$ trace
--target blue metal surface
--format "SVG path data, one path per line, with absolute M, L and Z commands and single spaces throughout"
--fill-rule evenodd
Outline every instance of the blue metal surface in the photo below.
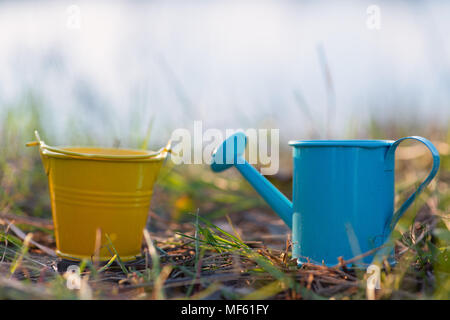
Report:
M 213 152 L 213 156 L 211 165 L 211 169 L 216 172 L 219 172 L 225 170 L 234 165 L 244 162 L 242 155 L 244 154 L 247 142 L 247 139 L 244 133 L 240 132 L 232 135 L 228 138 Z
M 227 138 L 214 152 L 212 159 L 211 167 L 213 171 L 218 172 L 222 171 L 234 165 L 244 177 L 272 208 L 291 229 L 292 225 L 292 203 L 276 188 L 263 176 L 245 160 L 243 156 L 247 140 L 244 133 L 239 132 Z
M 235 165 L 238 170 L 292 229 L 293 257 L 302 262 L 308 261 L 319 264 L 334 265 L 338 263 L 338 257 L 342 256 L 345 260 L 378 247 L 385 243 L 398 220 L 419 194 L 435 176 L 439 167 L 439 155 L 435 147 L 427 139 L 415 136 L 400 139 L 396 141 L 378 140 L 314 141 L 295 141 L 290 143 L 293 148 L 293 204 L 256 170 L 243 159 L 243 150 L 237 155 L 227 157 L 230 162 L 226 167 L 214 163 L 221 157 L 213 156 L 212 170 L 219 171 Z M 399 143 L 406 139 L 411 139 L 419 141 L 426 145 L 433 157 L 433 166 L 429 175 L 414 194 L 394 213 L 394 183 L 395 151 Z M 375 255 L 365 256 L 363 263 L 370 263 Z M 226 140 L 243 139 L 242 133 L 237 137 L 232 136 Z M 218 154 L 224 154 L 221 146 Z
M 384 146 L 390 146 L 395 141 L 389 140 L 306 140 L 302 141 L 301 139 L 296 141 L 289 141 L 289 145 L 294 147 L 303 146 L 313 146 L 322 147 L 326 146 L 347 147 L 359 147 L 374 148 Z

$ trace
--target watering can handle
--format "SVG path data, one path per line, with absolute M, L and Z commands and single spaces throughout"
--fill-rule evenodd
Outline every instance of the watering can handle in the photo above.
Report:
M 395 153 L 396 149 L 401 142 L 408 139 L 418 141 L 424 144 L 428 148 L 432 155 L 433 159 L 433 164 L 430 172 L 426 179 L 421 183 L 417 189 L 400 207 L 393 215 L 390 221 L 386 224 L 385 231 L 385 235 L 389 235 L 393 230 L 398 221 L 414 201 L 417 197 L 425 188 L 431 181 L 435 176 L 439 168 L 440 163 L 440 159 L 439 154 L 436 148 L 428 139 L 418 136 L 408 136 L 400 139 L 394 142 L 389 148 L 385 157 L 385 162 L 387 166 L 385 171 L 393 171 L 395 166 Z

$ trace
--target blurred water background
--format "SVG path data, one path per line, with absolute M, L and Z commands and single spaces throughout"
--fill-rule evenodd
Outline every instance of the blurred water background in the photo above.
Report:
M 4 119 L 11 110 L 21 108 L 24 118 L 36 116 L 30 106 L 39 106 L 40 123 L 45 127 L 48 143 L 66 144 L 68 132 L 78 132 L 80 137 L 95 137 L 96 141 L 108 145 L 121 141 L 122 145 L 132 145 L 132 137 L 143 137 L 151 126 L 152 144 L 159 145 L 169 139 L 171 131 L 179 127 L 192 128 L 194 120 L 203 120 L 204 127 L 231 128 L 265 127 L 279 128 L 282 141 L 307 138 L 366 138 L 371 120 L 447 129 L 450 117 L 450 2 L 446 1 L 223 1 L 90 1 L 0 1 L 0 114 Z M 367 28 L 367 7 L 374 4 L 380 8 L 380 30 Z

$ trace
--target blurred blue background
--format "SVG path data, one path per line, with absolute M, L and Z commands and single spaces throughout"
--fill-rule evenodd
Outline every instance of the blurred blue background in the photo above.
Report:
M 42 109 L 42 121 L 52 144 L 65 143 L 68 130 L 89 134 L 106 145 L 144 135 L 152 125 L 152 143 L 161 144 L 169 138 L 171 131 L 179 127 L 191 128 L 194 120 L 204 120 L 204 127 L 231 128 L 266 127 L 279 128 L 283 142 L 292 139 L 366 137 L 369 124 L 372 120 L 447 128 L 450 117 L 450 2 L 445 1 L 207 1 L 0 1 L 0 114 L 4 117 L 10 108 L 15 108 L 28 99 L 38 102 Z M 380 11 L 380 30 L 367 27 L 369 5 L 377 5 Z

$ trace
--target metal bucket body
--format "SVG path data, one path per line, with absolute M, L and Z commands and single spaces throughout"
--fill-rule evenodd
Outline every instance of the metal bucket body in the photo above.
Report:
M 155 181 L 169 150 L 164 148 L 150 156 L 147 151 L 99 148 L 59 148 L 59 152 L 55 152 L 56 148 L 46 147 L 42 141 L 40 147 L 40 153 L 48 179 L 58 256 L 67 259 L 76 260 L 85 258 L 90 260 L 96 256 L 103 261 L 108 260 L 117 253 L 123 261 L 135 260 L 141 254 L 141 246 L 143 233 L 146 223 Z M 99 246 L 100 250 L 95 252 Z

